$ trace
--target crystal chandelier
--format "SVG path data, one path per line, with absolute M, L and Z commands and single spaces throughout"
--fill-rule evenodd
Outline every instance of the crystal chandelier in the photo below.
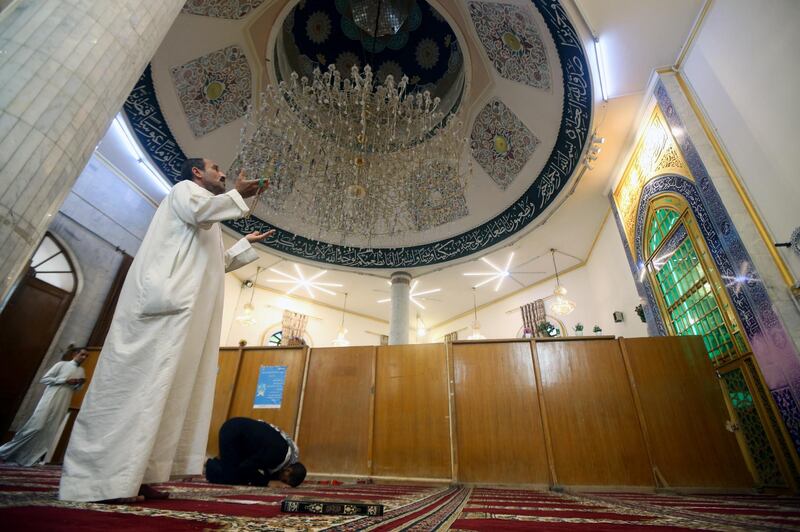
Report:
M 555 260 L 555 249 L 551 249 L 552 258 L 557 282 L 553 293 L 554 299 L 550 306 L 551 311 L 562 316 L 570 314 L 576 307 L 575 303 L 566 297 L 567 291 L 562 285 L 561 287 Z
M 462 122 L 438 110 L 440 99 L 427 92 L 407 93 L 408 78 L 404 75 L 398 83 L 390 74 L 378 85 L 369 66 L 352 68 L 349 77 L 343 77 L 332 63 L 326 71 L 314 70 L 312 80 L 292 72 L 290 79 L 268 85 L 260 97 L 260 103 L 248 109 L 240 138 L 240 153 L 232 171 L 244 169 L 251 178 L 269 179 L 271 185 L 260 200 L 269 214 L 303 212 L 302 222 L 316 227 L 321 233 L 315 237 L 346 243 L 349 236 L 358 235 L 368 244 L 373 237 L 427 229 L 453 219 L 452 210 L 463 208 L 460 202 L 449 200 L 463 195 L 465 181 L 460 168 L 465 142 Z

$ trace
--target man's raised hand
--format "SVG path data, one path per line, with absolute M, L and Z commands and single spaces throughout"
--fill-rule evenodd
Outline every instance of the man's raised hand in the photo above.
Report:
M 269 184 L 269 180 L 264 178 L 260 179 L 253 179 L 251 180 L 246 178 L 246 174 L 243 169 L 236 179 L 234 186 L 243 198 L 250 197 L 268 188 Z
M 246 239 L 251 243 L 259 242 L 264 240 L 275 233 L 275 229 L 271 229 L 264 232 L 255 231 L 245 236 Z

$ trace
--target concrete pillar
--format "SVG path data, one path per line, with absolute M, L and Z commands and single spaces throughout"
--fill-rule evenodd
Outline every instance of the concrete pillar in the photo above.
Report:
M 100 140 L 179 13 L 186 0 L 15 0 L 0 13 L 0 309 L 18 276 L 24 269 L 50 222 Z
M 411 275 L 406 272 L 399 271 L 392 273 L 391 279 L 391 309 L 390 326 L 389 345 L 404 344 L 409 344 L 409 299 Z

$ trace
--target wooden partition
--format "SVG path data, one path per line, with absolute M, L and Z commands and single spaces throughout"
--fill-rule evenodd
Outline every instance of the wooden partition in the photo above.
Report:
M 312 473 L 392 479 L 573 486 L 741 488 L 754 485 L 733 436 L 724 430 L 727 410 L 700 338 L 668 337 L 617 340 L 611 337 L 528 340 L 495 340 L 376 347 L 223 349 L 221 355 L 208 453 L 216 454 L 216 432 L 224 420 L 237 415 L 264 419 L 296 434 L 302 459 Z M 282 406 L 278 410 L 252 408 L 258 374 L 261 365 L 286 365 L 287 373 Z
M 541 391 L 545 407 L 557 484 L 576 486 L 654 486 L 654 480 L 623 358 L 617 340 L 608 339 L 562 340 L 553 341 L 536 340 L 535 347 L 541 382 Z
M 621 348 L 627 364 L 653 463 L 662 482 L 672 487 L 727 487 L 738 488 L 752 486 L 753 480 L 745 463 L 734 434 L 724 428 L 729 416 L 701 336 L 620 339 Z
M 79 410 L 87 392 L 96 367 L 98 362 L 100 353 L 102 348 L 98 347 L 89 347 L 85 348 L 88 353 L 86 360 L 80 365 L 84 369 L 86 381 L 82 387 L 77 391 L 73 393 L 69 408 L 71 410 Z
M 544 435 L 537 395 L 537 387 L 530 341 L 505 341 L 492 343 L 480 342 L 457 342 L 452 345 L 452 372 L 454 384 L 457 463 L 458 480 L 471 483 L 514 483 L 546 485 L 550 483 Z
M 368 476 L 371 472 L 371 451 L 373 419 L 376 352 L 377 348 L 372 346 L 337 348 L 315 348 L 311 350 L 298 437 L 297 442 L 301 451 L 302 461 L 311 473 L 323 473 Z
M 242 350 L 238 348 L 220 348 L 213 406 L 207 449 L 209 455 L 214 456 L 218 455 L 219 428 L 229 416 L 229 412 L 242 356 Z
M 238 417 L 246 417 L 264 420 L 277 426 L 292 436 L 295 432 L 307 354 L 307 347 L 275 347 L 271 348 L 242 348 L 241 360 L 227 418 Z M 260 366 L 287 366 L 282 402 L 280 408 L 253 408 Z
M 373 449 L 373 475 L 387 477 L 450 479 L 452 475 L 448 386 L 445 344 L 419 344 L 413 345 L 379 346 L 377 352 L 375 411 Z

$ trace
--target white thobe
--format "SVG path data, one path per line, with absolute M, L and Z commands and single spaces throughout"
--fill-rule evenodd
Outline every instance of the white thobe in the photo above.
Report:
M 123 285 L 110 329 L 86 396 L 75 423 L 65 457 L 59 495 L 62 500 L 93 501 L 135 496 L 141 484 L 167 481 L 171 475 L 201 474 L 204 462 L 213 401 L 222 313 L 224 274 L 258 258 L 245 238 L 225 252 L 219 222 L 248 214 L 248 207 L 235 189 L 216 196 L 190 181 L 177 183 L 158 208 Z
M 68 379 L 81 379 L 85 377 L 84 369 L 73 361 L 62 361 L 55 364 L 39 381 L 47 386 L 31 417 L 15 434 L 12 440 L 0 447 L 0 459 L 26 466 L 34 465 L 48 452 L 58 434 L 71 400 L 73 392 L 82 386 L 66 384 Z

